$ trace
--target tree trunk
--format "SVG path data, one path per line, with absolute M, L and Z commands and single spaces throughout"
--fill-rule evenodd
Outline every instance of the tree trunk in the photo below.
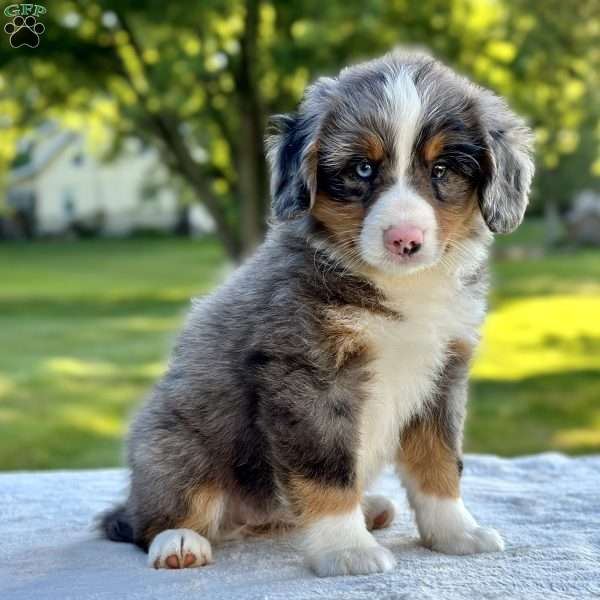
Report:
M 217 236 L 231 259 L 238 263 L 242 255 L 242 248 L 239 237 L 234 227 L 227 219 L 219 200 L 211 191 L 208 179 L 201 172 L 201 167 L 193 158 L 179 131 L 178 122 L 172 123 L 165 115 L 155 114 L 152 118 L 153 127 L 162 140 L 167 150 L 171 156 L 173 167 L 188 183 L 197 195 L 198 199 L 202 201 L 215 222 Z
M 554 248 L 560 240 L 562 227 L 558 206 L 558 204 L 555 198 L 546 198 L 544 205 L 544 245 L 547 250 Z M 556 171 L 550 171 L 547 176 L 552 180 L 556 175 Z
M 264 122 L 257 76 L 255 69 L 257 62 L 257 46 L 259 10 L 259 0 L 247 0 L 246 5 L 245 26 L 240 46 L 240 58 L 239 67 L 236 74 L 241 126 L 238 163 L 240 188 L 240 243 L 243 255 L 249 255 L 263 238 L 266 225 L 266 199 L 267 195 L 266 176 L 266 165 L 264 156 L 263 141 Z
M 166 151 L 170 157 L 171 168 L 184 178 L 195 192 L 199 200 L 202 200 L 215 223 L 217 235 L 228 255 L 234 262 L 238 262 L 242 255 L 242 247 L 238 233 L 233 225 L 227 218 L 226 212 L 215 195 L 211 191 L 209 179 L 201 173 L 202 166 L 194 160 L 188 147 L 180 132 L 179 122 L 166 114 L 147 111 L 148 121 L 158 139 L 160 139 Z M 122 29 L 128 34 L 141 65 L 144 64 L 141 47 L 134 32 L 122 12 L 118 12 L 118 16 Z M 132 90 L 137 95 L 140 106 L 147 108 L 146 94 L 138 89 L 121 57 L 117 55 L 117 59 L 122 65 L 121 72 L 129 82 Z
M 238 65 L 234 72 L 240 117 L 239 144 L 229 141 L 238 171 L 240 212 L 238 226 L 227 217 L 227 212 L 210 188 L 210 177 L 202 172 L 202 167 L 193 158 L 187 145 L 180 132 L 178 121 L 167 114 L 148 112 L 148 119 L 155 133 L 162 143 L 169 156 L 172 169 L 185 179 L 206 207 L 216 224 L 217 235 L 231 259 L 237 262 L 251 253 L 262 240 L 266 227 L 268 201 L 267 170 L 263 145 L 264 119 L 256 70 L 260 0 L 246 0 L 245 28 L 240 43 L 240 56 Z M 122 28 L 129 34 L 134 50 L 143 66 L 142 51 L 136 36 L 123 14 L 118 13 Z M 125 64 L 121 72 L 128 78 L 132 89 L 138 97 L 142 107 L 146 107 L 145 93 L 136 87 Z
M 544 207 L 544 244 L 547 250 L 555 247 L 559 241 L 561 236 L 561 221 L 557 205 L 557 203 L 553 200 L 546 200 Z

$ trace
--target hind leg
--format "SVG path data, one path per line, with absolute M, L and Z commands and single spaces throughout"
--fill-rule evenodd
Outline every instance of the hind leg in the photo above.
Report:
M 148 558 L 148 565 L 155 568 L 179 569 L 204 566 L 212 562 L 212 551 L 209 539 L 213 540 L 217 538 L 223 518 L 225 501 L 222 493 L 207 485 L 189 492 L 183 504 L 185 511 L 182 517 L 170 519 L 168 525 L 149 524 L 145 532 L 145 538 L 149 541 Z

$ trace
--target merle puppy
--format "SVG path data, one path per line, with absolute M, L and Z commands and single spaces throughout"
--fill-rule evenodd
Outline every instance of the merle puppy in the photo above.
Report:
M 149 564 L 157 568 L 199 567 L 212 561 L 210 542 L 241 535 L 293 529 L 307 563 L 318 575 L 367 574 L 392 569 L 396 560 L 369 532 L 389 525 L 394 515 L 393 504 L 386 498 L 366 494 L 384 465 L 393 464 L 404 484 L 424 545 L 443 553 L 464 554 L 502 550 L 504 542 L 495 530 L 481 527 L 461 502 L 461 446 L 469 364 L 486 310 L 486 259 L 493 232 L 507 233 L 517 228 L 524 214 L 533 171 L 530 132 L 499 97 L 468 82 L 431 58 L 397 53 L 343 70 L 337 78 L 321 78 L 308 89 L 297 113 L 276 118 L 268 141 L 274 220 L 266 240 L 254 256 L 212 295 L 194 303 L 165 374 L 133 421 L 129 438 L 130 492 L 126 503 L 103 517 L 103 529 L 110 539 L 135 543 L 149 551 Z

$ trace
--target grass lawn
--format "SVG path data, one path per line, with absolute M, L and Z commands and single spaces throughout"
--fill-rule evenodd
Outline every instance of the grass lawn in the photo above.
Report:
M 163 369 L 170 345 L 191 297 L 207 292 L 224 276 L 226 268 L 222 253 L 214 240 L 192 241 L 177 239 L 139 239 L 119 241 L 44 242 L 0 245 L 0 470 L 12 469 L 93 467 L 119 464 L 128 415 Z M 472 397 L 467 429 L 467 450 L 508 455 L 554 449 L 572 453 L 600 451 L 600 251 L 583 251 L 576 254 L 558 254 L 543 258 L 497 261 L 494 266 L 495 285 L 491 300 L 492 310 L 484 331 L 484 341 L 473 370 Z

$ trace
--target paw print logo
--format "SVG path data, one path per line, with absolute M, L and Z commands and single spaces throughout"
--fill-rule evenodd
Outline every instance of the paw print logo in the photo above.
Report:
M 22 46 L 27 46 L 31 48 L 36 48 L 39 44 L 40 39 L 39 36 L 44 33 L 46 27 L 31 14 L 25 18 L 21 16 L 17 16 L 10 22 L 5 25 L 4 30 L 10 37 L 10 43 L 13 48 L 18 48 Z

